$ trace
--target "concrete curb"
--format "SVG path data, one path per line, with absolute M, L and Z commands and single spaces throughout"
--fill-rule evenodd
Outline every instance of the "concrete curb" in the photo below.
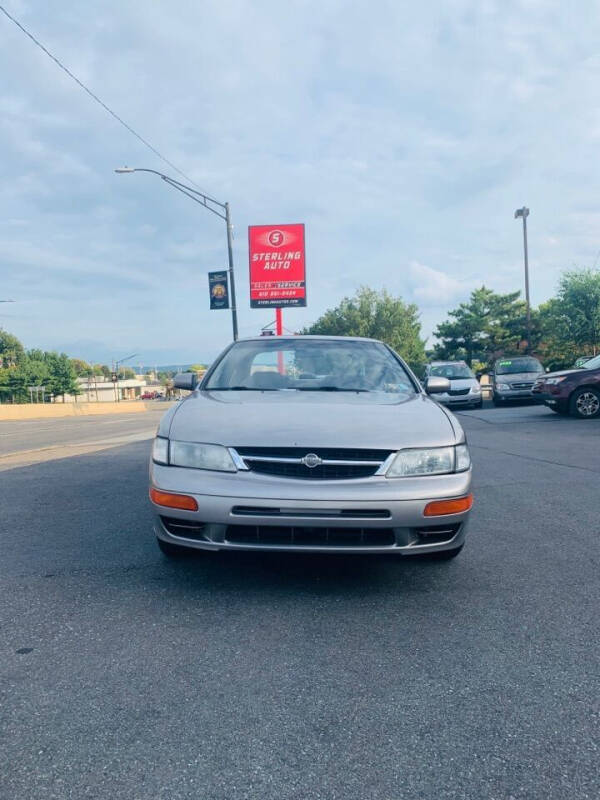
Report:
M 8 405 L 6 404 L 0 405 L 0 421 L 74 417 L 75 416 L 141 413 L 152 410 L 156 410 L 159 406 L 157 403 L 140 401 L 124 401 L 119 403 L 107 402 L 85 403 L 67 403 Z M 172 403 L 160 403 L 160 408 L 164 408 L 165 412 Z

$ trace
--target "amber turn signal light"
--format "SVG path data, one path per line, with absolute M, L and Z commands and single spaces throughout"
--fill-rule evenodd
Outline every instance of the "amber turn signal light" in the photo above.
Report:
M 454 499 L 434 501 L 428 503 L 424 510 L 424 516 L 429 517 L 462 513 L 470 510 L 473 504 L 473 495 L 470 494 L 464 497 Z
M 151 488 L 149 494 L 151 499 L 155 504 L 167 507 L 192 511 L 198 511 L 198 506 L 196 500 L 190 496 L 183 495 L 166 492 Z

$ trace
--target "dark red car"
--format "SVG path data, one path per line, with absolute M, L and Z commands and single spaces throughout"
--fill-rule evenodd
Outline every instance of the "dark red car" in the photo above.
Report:
M 540 376 L 532 389 L 533 395 L 544 402 L 544 404 L 557 413 L 565 415 L 570 414 L 578 418 L 589 419 L 600 417 L 600 354 L 586 362 L 581 368 L 554 372 Z

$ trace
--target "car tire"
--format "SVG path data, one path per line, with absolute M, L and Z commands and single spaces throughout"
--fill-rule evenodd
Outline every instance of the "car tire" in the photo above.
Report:
M 571 397 L 569 406 L 570 414 L 579 419 L 592 419 L 600 417 L 600 392 L 594 388 L 588 387 L 583 387 L 574 391 Z
M 478 403 L 473 407 L 476 409 L 481 410 L 483 407 L 483 398 L 481 398 Z
M 156 537 L 157 544 L 163 555 L 169 558 L 181 558 L 188 557 L 191 553 L 193 549 L 185 547 L 168 542 Z
M 498 396 L 494 394 L 492 398 L 492 403 L 493 401 L 494 406 L 498 407 L 502 405 L 503 404 L 503 400 Z

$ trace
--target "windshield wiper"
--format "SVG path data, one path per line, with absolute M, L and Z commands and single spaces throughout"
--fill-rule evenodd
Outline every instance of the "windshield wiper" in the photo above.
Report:
M 241 391 L 245 390 L 252 391 L 279 391 L 278 389 L 272 388 L 267 388 L 251 387 L 240 385 L 235 386 L 217 387 L 208 387 L 206 391 Z
M 370 391 L 366 389 L 354 388 L 345 388 L 334 386 L 320 386 L 316 387 L 292 387 L 299 391 L 325 391 L 332 392 L 336 391 L 345 392 L 358 392 L 367 393 Z

